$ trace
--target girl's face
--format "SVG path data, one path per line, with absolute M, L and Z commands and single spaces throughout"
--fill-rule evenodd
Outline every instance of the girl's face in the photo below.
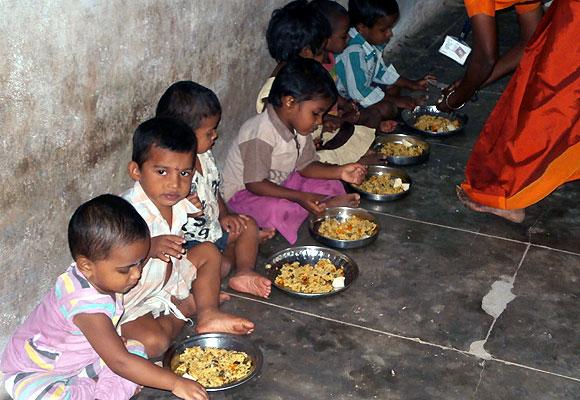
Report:
M 323 115 L 329 110 L 332 105 L 331 100 L 327 98 L 320 98 L 296 102 L 294 98 L 290 96 L 286 97 L 284 105 L 287 109 L 287 116 L 286 121 L 289 128 L 304 136 L 308 135 L 315 131 L 322 123 Z
M 347 45 L 349 37 L 348 33 L 349 27 L 349 18 L 346 16 L 342 16 L 337 19 L 333 27 L 333 32 L 331 36 L 328 40 L 326 46 L 326 50 L 338 54 L 343 52 Z
M 79 267 L 85 276 L 89 281 L 99 292 L 107 294 L 122 293 L 126 293 L 137 284 L 141 276 L 142 269 L 147 260 L 150 244 L 149 238 L 135 241 L 129 244 L 121 245 L 113 247 L 108 255 L 105 259 L 94 262 L 82 257 L 78 263 Z
M 370 44 L 375 45 L 382 45 L 387 43 L 393 35 L 392 29 L 398 18 L 398 15 L 388 15 L 380 18 L 374 23 L 372 27 L 368 27 L 362 24 L 358 24 L 357 29 L 361 34 Z
M 201 121 L 200 126 L 195 130 L 195 134 L 197 142 L 197 153 L 200 154 L 204 153 L 211 149 L 218 137 L 217 127 L 219 124 L 221 117 L 220 113 L 219 115 L 212 116 L 205 118 Z

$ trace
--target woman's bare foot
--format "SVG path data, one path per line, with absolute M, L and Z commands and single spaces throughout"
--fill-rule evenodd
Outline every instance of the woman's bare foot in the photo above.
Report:
M 397 121 L 391 120 L 383 120 L 385 121 L 381 121 L 378 128 L 380 132 L 387 133 L 393 132 L 396 128 L 398 124 Z
M 259 236 L 259 243 L 262 244 L 271 239 L 275 236 L 276 231 L 275 228 L 260 228 L 258 232 Z
M 358 207 L 360 203 L 360 195 L 356 193 L 350 193 L 352 194 L 347 194 L 335 196 L 324 201 L 325 205 L 328 207 L 339 207 L 343 206 L 350 207 Z
M 249 334 L 253 332 L 254 328 L 254 323 L 244 318 L 223 312 L 217 309 L 211 309 L 199 314 L 197 318 L 196 333 L 200 334 L 205 333 L 229 333 L 238 335 Z
M 236 291 L 251 294 L 259 297 L 268 298 L 271 292 L 271 281 L 265 277 L 253 271 L 245 271 L 243 272 L 238 272 L 231 277 L 228 284 L 230 288 Z
M 456 186 L 456 191 L 458 199 L 468 208 L 474 211 L 479 212 L 490 213 L 515 223 L 520 223 L 524 221 L 525 215 L 525 209 L 518 209 L 508 210 L 495 208 L 487 206 L 477 203 L 470 199 L 460 186 Z

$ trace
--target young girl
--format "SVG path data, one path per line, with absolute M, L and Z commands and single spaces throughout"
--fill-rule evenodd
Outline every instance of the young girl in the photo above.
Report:
M 15 399 L 31 399 L 118 400 L 131 398 L 142 385 L 171 391 L 182 399 L 194 400 L 208 399 L 207 393 L 198 383 L 181 377 L 146 360 L 143 346 L 137 341 L 126 341 L 116 333 L 116 326 L 123 312 L 122 296 L 138 282 L 150 245 L 149 231 L 145 222 L 127 201 L 112 195 L 102 195 L 80 206 L 72 216 L 68 230 L 69 246 L 75 262 L 58 278 L 55 286 L 14 334 L 7 345 L 0 365 L 0 369 L 4 375 L 6 391 Z
M 311 59 L 297 58 L 286 63 L 279 72 L 270 91 L 267 110 L 246 122 L 241 128 L 228 153 L 224 170 L 225 196 L 232 211 L 251 215 L 260 227 L 274 227 L 292 244 L 296 242 L 298 229 L 309 213 L 320 213 L 327 207 L 343 205 L 358 206 L 359 196 L 355 194 L 346 194 L 340 180 L 353 183 L 361 183 L 366 173 L 366 166 L 355 163 L 338 166 L 318 162 L 313 142 L 310 135 L 322 122 L 322 117 L 336 101 L 337 91 L 331 77 L 319 62 Z
M 222 279 L 229 274 L 232 265 L 237 268 L 228 283 L 232 289 L 262 297 L 267 298 L 271 291 L 271 282 L 254 271 L 260 241 L 267 240 L 275 234 L 274 228 L 259 230 L 254 220 L 247 215 L 230 213 L 221 195 L 221 176 L 211 150 L 218 136 L 216 130 L 221 118 L 221 106 L 217 97 L 213 91 L 192 81 L 179 81 L 170 86 L 162 96 L 157 106 L 156 115 L 178 118 L 187 123 L 194 132 L 197 140 L 197 154 L 191 192 L 196 194 L 203 210 L 203 215 L 190 218 L 183 228 L 187 242 L 185 247 L 190 247 L 201 242 L 213 241 L 223 254 L 221 268 Z

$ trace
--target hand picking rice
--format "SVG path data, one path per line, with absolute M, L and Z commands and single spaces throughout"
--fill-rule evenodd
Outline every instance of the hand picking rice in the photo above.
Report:
M 178 374 L 187 378 L 193 379 L 206 388 L 214 388 L 238 381 L 244 378 L 250 374 L 252 367 L 252 362 L 247 353 L 210 347 L 204 348 L 197 346 L 185 349 L 183 353 L 178 356 L 178 365 L 174 371 Z
M 329 218 L 323 221 L 320 226 L 318 232 L 322 235 L 331 239 L 344 240 L 359 240 L 371 236 L 376 228 L 376 224 L 366 219 L 355 216 L 350 216 L 345 221 L 341 222 L 335 218 Z
M 331 292 L 333 289 L 333 279 L 344 276 L 344 270 L 342 267 L 338 268 L 327 259 L 322 259 L 313 266 L 309 264 L 302 265 L 298 262 L 286 263 L 280 268 L 279 273 L 275 280 L 276 284 L 284 287 L 296 292 L 314 294 Z

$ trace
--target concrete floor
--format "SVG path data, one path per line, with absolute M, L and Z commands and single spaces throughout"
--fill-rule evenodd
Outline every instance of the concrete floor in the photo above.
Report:
M 363 207 L 374 212 L 382 227 L 378 240 L 369 247 L 345 251 L 359 264 L 360 276 L 349 289 L 340 295 L 318 300 L 303 300 L 290 297 L 275 289 L 267 301 L 235 294 L 223 309 L 250 317 L 258 326 L 251 338 L 262 350 L 265 361 L 260 375 L 249 383 L 229 391 L 211 394 L 211 399 L 459 399 L 580 399 L 580 211 L 577 206 L 580 184 L 568 184 L 529 209 L 524 223 L 518 225 L 490 216 L 467 211 L 456 199 L 454 185 L 461 182 L 469 152 L 483 124 L 506 83 L 505 79 L 480 92 L 479 101 L 467 104 L 464 111 L 470 118 L 465 134 L 443 140 L 431 140 L 431 157 L 426 164 L 406 168 L 415 183 L 407 198 L 391 203 L 363 202 Z M 456 7 L 435 24 L 409 40 L 404 55 L 393 60 L 400 71 L 415 78 L 432 71 L 444 82 L 450 82 L 461 74 L 461 67 L 436 53 L 443 33 L 460 31 L 464 16 L 462 8 Z M 510 288 L 515 297 L 497 319 L 482 310 L 482 300 L 492 289 L 492 285 Z M 502 51 L 510 44 L 506 39 L 518 36 L 513 13 L 499 16 Z M 268 256 L 288 245 L 283 239 L 277 237 L 261 249 L 259 269 Z M 145 388 L 137 399 L 174 399 L 170 393 Z M 303 225 L 297 245 L 316 244 Z

